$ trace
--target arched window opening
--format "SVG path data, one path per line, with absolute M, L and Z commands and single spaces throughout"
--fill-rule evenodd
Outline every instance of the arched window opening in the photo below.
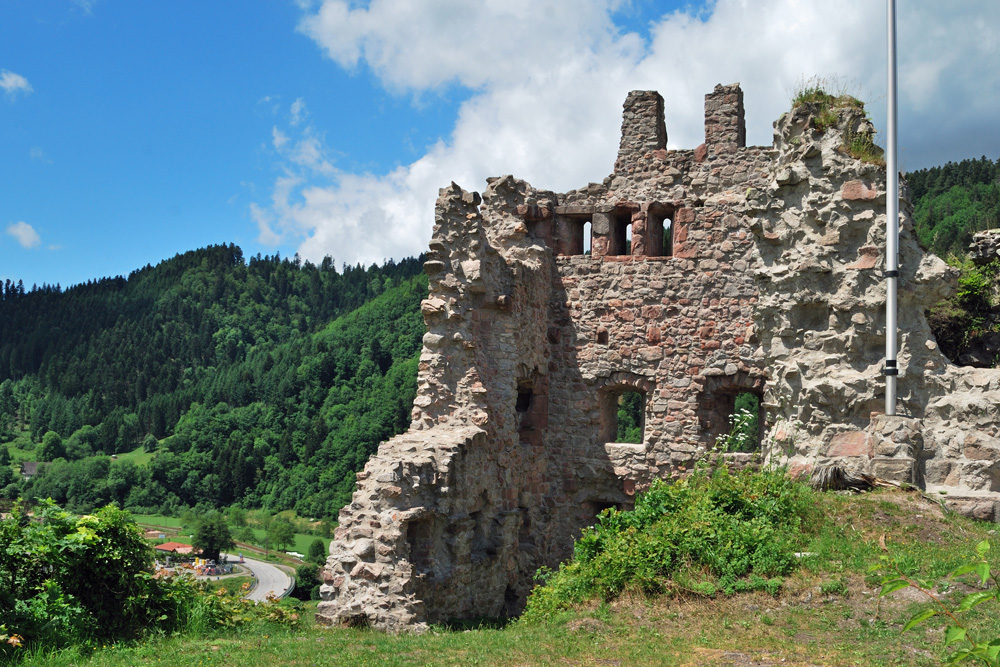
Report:
M 583 245 L 583 254 L 588 256 L 591 255 L 592 231 L 592 224 L 590 220 L 586 220 L 583 225 L 582 237 Z
M 620 504 L 612 501 L 601 499 L 593 499 L 581 503 L 581 508 L 580 515 L 583 520 L 584 526 L 595 526 L 599 521 L 599 515 L 606 510 L 612 508 L 621 509 Z

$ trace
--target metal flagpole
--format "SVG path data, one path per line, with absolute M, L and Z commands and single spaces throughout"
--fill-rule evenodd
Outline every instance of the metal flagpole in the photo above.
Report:
M 897 292 L 898 270 L 898 226 L 899 182 L 897 162 L 897 127 L 896 39 L 895 0 L 888 0 L 888 125 L 886 160 L 887 183 L 886 236 L 885 274 L 887 294 L 886 303 L 886 359 L 884 372 L 886 383 L 886 415 L 896 415 L 897 347 Z

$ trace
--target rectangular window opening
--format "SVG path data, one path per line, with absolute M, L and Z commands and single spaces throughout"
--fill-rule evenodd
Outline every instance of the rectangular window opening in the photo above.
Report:
M 647 232 L 649 241 L 648 246 L 650 256 L 659 256 L 668 257 L 673 256 L 673 224 L 672 219 L 674 215 L 673 206 L 654 205 L 650 207 L 647 213 Z
M 727 425 L 728 429 L 716 439 L 719 449 L 728 452 L 755 452 L 760 450 L 761 437 L 760 408 L 760 399 L 754 392 L 744 391 L 734 395 Z
M 620 211 L 616 210 L 611 216 L 611 224 L 608 254 L 613 256 L 620 255 L 627 255 L 631 254 L 632 228 L 632 215 L 631 211 L 627 210 Z
M 644 428 L 646 396 L 645 392 L 629 389 L 607 391 L 601 399 L 601 438 L 603 442 L 612 443 L 643 444 Z
M 570 256 L 589 255 L 591 251 L 592 231 L 592 214 L 581 213 L 563 214 L 557 217 L 556 227 L 560 240 L 559 246 L 560 250 L 559 254 L 563 256 Z

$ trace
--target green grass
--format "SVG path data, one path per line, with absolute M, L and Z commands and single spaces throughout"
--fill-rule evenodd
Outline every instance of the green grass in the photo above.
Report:
M 23 432 L 7 445 L 13 462 L 19 464 L 23 461 L 37 461 L 37 450 L 41 446 L 37 444 L 31 449 L 25 448 L 25 445 L 31 445 L 30 438 L 27 432 Z M 122 461 L 127 460 L 139 466 L 146 466 L 156 454 L 147 452 L 140 446 L 129 452 L 116 454 L 116 460 Z
M 138 466 L 147 466 L 154 457 L 155 453 L 145 451 L 141 445 L 135 449 L 126 453 L 120 453 L 116 455 L 116 460 L 123 461 L 130 461 Z
M 328 538 L 323 538 L 316 535 L 300 533 L 294 533 L 294 543 L 292 547 L 285 550 L 292 551 L 307 555 L 310 544 L 317 539 L 323 540 L 325 550 L 329 550 L 329 544 L 331 540 Z M 254 545 L 260 546 L 264 544 L 265 535 L 265 531 L 260 529 L 255 529 L 254 534 L 257 540 Z M 271 551 L 275 550 L 272 544 Z
M 134 514 L 135 521 L 143 526 L 172 528 L 180 530 L 179 536 L 186 539 L 190 533 L 181 518 L 158 515 L 150 515 Z M 330 539 L 311 534 L 301 533 L 295 533 L 293 546 L 289 550 L 304 554 L 308 553 L 309 546 L 315 539 L 321 539 L 324 544 L 324 550 L 329 548 Z M 254 529 L 254 534 L 256 539 L 255 546 L 260 546 L 264 545 L 265 531 L 261 529 Z M 269 550 L 273 553 L 275 549 L 273 547 Z M 232 526 L 231 531 L 235 532 Z
M 904 622 L 927 603 L 918 597 L 898 594 L 878 601 L 879 579 L 868 572 L 884 552 L 881 543 L 903 568 L 935 578 L 973 557 L 977 541 L 993 539 L 993 558 L 1000 558 L 994 524 L 979 523 L 950 514 L 915 493 L 885 492 L 853 497 L 815 494 L 816 519 L 803 527 L 802 551 L 809 553 L 775 596 L 762 591 L 725 596 L 674 595 L 649 598 L 628 590 L 608 601 L 588 601 L 541 623 L 514 622 L 504 627 L 481 627 L 465 631 L 437 627 L 422 635 L 392 636 L 366 630 L 318 628 L 309 623 L 297 631 L 254 629 L 205 637 L 158 638 L 144 643 L 36 656 L 23 663 L 38 666 L 85 665 L 119 667 L 138 665 L 236 665 L 254 667 L 325 665 L 735 665 L 937 665 L 945 654 L 940 627 L 931 623 L 901 634 Z M 1000 637 L 1000 614 L 992 602 L 972 610 L 971 626 L 985 637 Z M 308 619 L 316 607 L 314 602 L 306 607 Z
M 843 91 L 843 85 L 836 81 L 830 82 L 814 77 L 800 84 L 792 98 L 792 108 L 807 104 L 812 107 L 812 123 L 814 128 L 821 133 L 837 125 L 839 117 L 838 109 L 853 108 L 864 112 L 864 103 Z M 874 143 L 873 135 L 861 133 L 847 133 L 844 137 L 842 151 L 861 161 L 884 166 L 884 151 Z M 842 89 L 835 94 L 828 92 L 828 87 L 831 83 Z
M 133 514 L 133 517 L 137 523 L 147 526 L 156 527 L 175 528 L 180 529 L 183 524 L 182 520 L 179 518 L 160 515 L 151 515 Z

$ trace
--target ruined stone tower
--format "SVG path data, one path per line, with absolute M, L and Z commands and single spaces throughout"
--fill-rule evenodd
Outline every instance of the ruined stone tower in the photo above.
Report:
M 773 147 L 746 147 L 742 90 L 733 85 L 718 87 L 705 98 L 706 143 L 692 150 L 668 150 L 661 95 L 652 91 L 631 92 L 625 103 L 621 143 L 613 174 L 600 183 L 557 195 L 508 176 L 491 179 L 482 195 L 452 185 L 440 191 L 427 263 L 431 292 L 422 307 L 426 325 L 411 429 L 381 445 L 362 473 L 330 549 L 318 617 L 325 623 L 366 624 L 397 632 L 451 619 L 511 615 L 520 611 L 539 566 L 554 566 L 570 555 L 574 537 L 605 507 L 630 508 L 636 492 L 655 478 L 676 476 L 715 444 L 741 391 L 760 397 L 766 421 L 761 434 L 762 454 L 798 473 L 829 461 L 926 487 L 948 489 L 954 507 L 982 518 L 998 518 L 1000 372 L 956 370 L 938 351 L 922 313 L 948 290 L 948 268 L 916 247 L 905 212 L 901 219 L 900 418 L 877 415 L 883 400 L 884 288 L 881 276 L 885 213 L 884 169 L 848 156 L 844 139 L 874 132 L 859 106 L 839 107 L 836 126 L 816 131 L 810 106 L 799 107 L 776 122 Z M 623 392 L 638 392 L 643 405 L 642 443 L 615 442 L 618 399 Z

